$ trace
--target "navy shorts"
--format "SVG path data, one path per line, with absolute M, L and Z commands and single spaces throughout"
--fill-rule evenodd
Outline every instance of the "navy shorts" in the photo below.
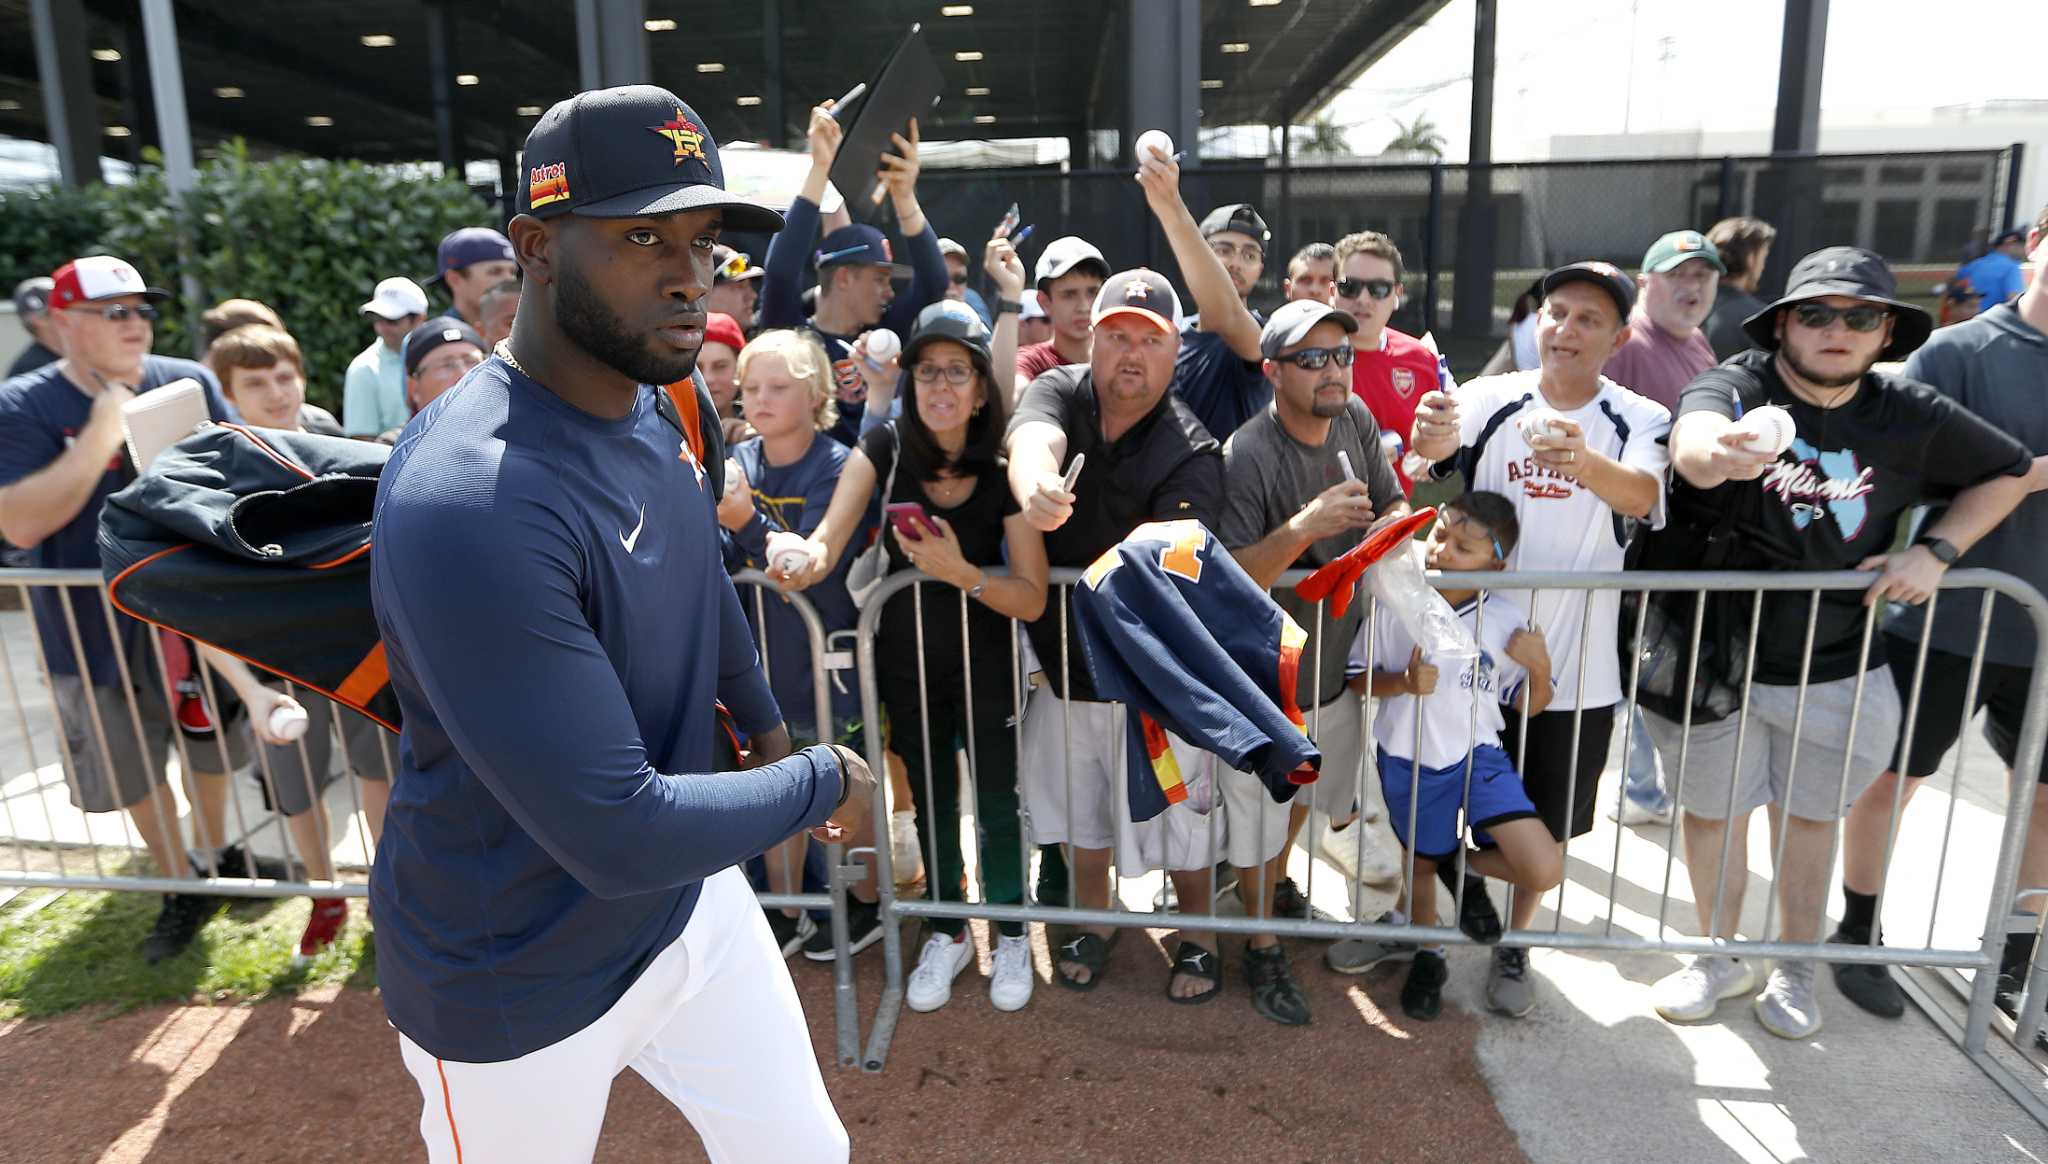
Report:
M 1417 781 L 1411 760 L 1390 756 L 1383 747 L 1377 756 L 1389 821 L 1403 846 L 1422 858 L 1440 862 L 1453 857 L 1460 846 L 1459 811 L 1462 806 L 1477 844 L 1492 844 L 1484 830 L 1502 822 L 1539 815 L 1505 752 L 1497 746 L 1480 746 L 1471 753 L 1469 794 L 1467 786 L 1467 766 L 1463 761 L 1441 768 L 1422 768 Z M 1413 809 L 1415 840 L 1409 838 L 1411 790 L 1420 791 Z

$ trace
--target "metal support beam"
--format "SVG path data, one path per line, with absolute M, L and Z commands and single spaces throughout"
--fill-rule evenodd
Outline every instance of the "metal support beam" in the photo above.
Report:
M 49 139 L 57 150 L 60 181 L 66 188 L 101 182 L 100 153 L 101 135 L 89 55 L 89 28 L 85 13 L 70 0 L 31 0 L 32 29 Z
M 1473 45 L 1473 87 L 1470 117 L 1471 139 L 1465 199 L 1461 208 L 1453 294 L 1453 330 L 1464 335 L 1490 335 L 1493 324 L 1493 285 L 1496 233 L 1495 210 L 1491 195 L 1491 155 L 1494 91 L 1497 0 L 1477 0 Z
M 648 82 L 651 76 L 651 63 L 644 25 L 646 0 L 576 0 L 579 69 L 581 88 L 585 90 Z
M 1146 129 L 1165 130 L 1184 154 L 1183 170 L 1199 166 L 1200 51 L 1201 7 L 1199 0 L 1153 0 L 1127 5 L 1128 22 L 1125 29 L 1125 74 L 1127 95 L 1118 162 L 1129 160 L 1134 139 Z
M 121 83 L 122 124 L 131 131 L 124 143 L 127 157 L 132 165 L 140 166 L 144 149 L 160 146 L 155 105 L 149 78 L 150 58 L 145 30 L 138 26 L 128 25 L 120 29 L 122 61 L 118 64 Z
M 460 179 L 463 175 L 464 153 L 461 144 L 455 78 L 458 68 L 455 21 L 447 3 L 433 3 L 425 7 L 431 103 L 435 126 L 436 154 L 446 175 Z
M 181 201 L 196 186 L 196 172 L 172 0 L 143 0 L 141 4 L 157 130 L 167 182 L 174 200 Z M 178 239 L 183 303 L 193 325 L 204 304 L 204 290 L 195 273 L 196 263 L 190 262 L 192 243 L 188 230 L 180 229 Z M 196 345 L 201 330 L 194 325 L 189 329 Z
M 764 70 L 761 97 L 768 144 L 779 148 L 792 143 L 792 133 L 787 118 L 786 82 L 783 51 L 784 47 L 781 0 L 760 0 Z
M 1809 153 L 1818 150 L 1819 111 L 1829 0 L 1786 0 L 1781 47 L 1779 82 L 1771 151 Z
M 2023 225 L 2023 216 L 2035 208 L 2020 206 L 2020 192 L 2023 179 L 2026 145 L 2022 142 L 2014 142 L 2008 149 L 2008 170 L 2005 181 L 2003 215 L 1998 221 L 1993 232 L 1994 236 L 2002 231 Z

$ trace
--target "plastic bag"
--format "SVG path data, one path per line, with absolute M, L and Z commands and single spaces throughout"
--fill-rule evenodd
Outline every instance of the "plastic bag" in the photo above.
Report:
M 1428 660 L 1439 665 L 1448 660 L 1476 658 L 1479 653 L 1476 643 L 1449 603 L 1427 582 L 1422 565 L 1423 548 L 1419 544 L 1385 555 L 1367 571 L 1367 582 L 1375 599 L 1395 615 Z

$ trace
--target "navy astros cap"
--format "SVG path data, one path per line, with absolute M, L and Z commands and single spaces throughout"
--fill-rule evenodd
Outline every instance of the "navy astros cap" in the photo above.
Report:
M 1149 269 L 1137 268 L 1113 275 L 1100 289 L 1091 312 L 1091 326 L 1099 326 L 1108 319 L 1121 315 L 1133 315 L 1151 322 L 1169 335 L 1177 332 L 1180 307 L 1175 291 L 1163 276 Z
M 1583 282 L 1595 285 L 1613 299 L 1621 321 L 1626 322 L 1629 318 L 1636 300 L 1636 283 L 1614 264 L 1603 261 L 1585 261 L 1567 265 L 1553 270 L 1544 276 L 1541 283 L 1541 291 L 1546 296 L 1561 286 L 1575 282 Z
M 429 285 L 441 285 L 450 271 L 463 269 L 475 263 L 500 260 L 517 262 L 514 252 L 508 239 L 499 231 L 485 227 L 468 227 L 455 230 L 444 237 L 437 250 L 437 273 L 427 281 Z
M 850 264 L 887 267 L 893 280 L 907 280 L 913 277 L 912 267 L 894 262 L 892 247 L 885 234 L 874 226 L 855 223 L 833 230 L 822 239 L 813 257 L 815 265 L 821 273 L 833 267 Z
M 724 228 L 772 233 L 781 229 L 784 218 L 771 209 L 725 191 L 717 147 L 703 120 L 670 91 L 653 85 L 628 85 L 579 93 L 552 106 L 528 135 L 523 159 L 526 181 L 517 202 L 520 212 L 547 219 L 566 212 L 601 218 L 641 217 L 715 208 L 725 210 Z
M 480 335 L 465 322 L 440 316 L 420 324 L 407 335 L 401 347 L 401 357 L 405 372 L 409 376 L 416 375 L 419 367 L 429 354 L 441 347 L 453 343 L 469 343 L 487 356 L 489 350 Z

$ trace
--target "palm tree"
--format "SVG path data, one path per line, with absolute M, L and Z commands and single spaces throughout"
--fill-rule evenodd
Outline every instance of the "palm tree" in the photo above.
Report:
M 1441 159 L 1446 140 L 1426 114 L 1418 114 L 1413 121 L 1405 124 L 1396 119 L 1398 134 L 1385 148 L 1385 153 L 1418 153 Z
M 1346 128 L 1332 122 L 1327 113 L 1311 119 L 1306 126 L 1308 133 L 1297 149 L 1301 155 L 1334 157 L 1350 155 L 1352 151 L 1346 138 Z

